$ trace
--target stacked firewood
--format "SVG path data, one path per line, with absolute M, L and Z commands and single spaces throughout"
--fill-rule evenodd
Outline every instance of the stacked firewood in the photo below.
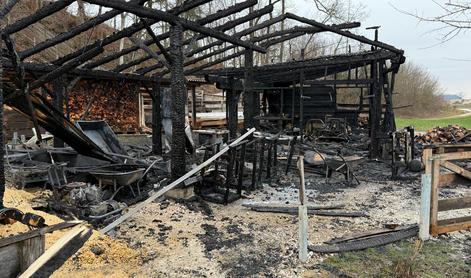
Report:
M 416 142 L 427 144 L 437 144 L 456 143 L 460 143 L 468 141 L 471 136 L 471 131 L 465 128 L 458 125 L 449 125 L 445 127 L 436 127 L 429 130 L 424 134 L 416 137 Z
M 131 133 L 138 132 L 139 127 L 138 122 L 139 111 L 138 104 L 138 95 L 132 87 L 126 84 L 121 84 L 122 86 L 118 88 L 111 82 L 100 82 L 104 84 L 94 84 L 91 86 L 86 86 L 86 84 L 81 84 L 81 86 L 77 86 L 69 96 L 70 118 L 72 121 L 83 120 L 105 120 L 115 132 L 122 133 Z

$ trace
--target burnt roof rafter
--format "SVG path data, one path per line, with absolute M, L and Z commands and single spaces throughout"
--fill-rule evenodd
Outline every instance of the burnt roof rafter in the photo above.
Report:
M 250 21 L 256 18 L 260 17 L 273 11 L 273 5 L 269 5 L 261 9 L 252 12 L 246 16 L 230 21 L 229 21 L 222 25 L 214 28 L 216 30 L 223 32 L 231 29 L 239 25 Z M 127 66 L 121 66 L 123 67 L 118 66 L 116 69 L 120 68 L 120 71 L 124 70 L 130 67 L 138 65 L 152 58 L 150 55 L 149 55 L 142 58 L 136 59 L 127 64 Z M 183 40 L 183 45 L 190 45 L 196 41 L 205 37 L 201 35 L 196 35 L 184 41 Z M 158 53 L 162 52 L 162 53 L 169 50 L 169 48 L 159 48 Z M 154 68 L 155 64 L 151 66 L 154 70 L 159 67 Z M 221 44 L 224 43 L 221 41 L 217 41 Z M 236 33 L 235 37 L 238 38 Z M 164 33 L 163 35 L 168 33 Z
M 86 21 L 79 25 L 73 27 L 69 30 L 54 37 L 39 43 L 33 47 L 29 49 L 19 52 L 19 55 L 22 60 L 33 55 L 38 53 L 44 50 L 66 41 L 82 33 L 87 31 L 104 22 L 122 13 L 122 11 L 118 10 L 112 10 L 100 15 L 92 18 Z M 141 5 L 149 0 L 132 0 L 131 2 Z
M 266 49 L 243 40 L 237 39 L 226 34 L 209 28 L 204 27 L 192 21 L 181 18 L 170 13 L 154 9 L 147 8 L 118 0 L 83 0 L 86 2 L 111 8 L 118 9 L 134 14 L 142 18 L 146 18 L 151 19 L 164 21 L 173 24 L 181 25 L 185 29 L 189 30 L 222 40 L 246 48 L 251 49 L 258 52 L 265 53 Z
M 257 2 L 257 0 L 246 0 L 246 1 L 239 3 L 210 15 L 210 16 L 198 20 L 195 22 L 201 25 L 205 25 L 213 22 L 220 19 L 241 11 L 247 8 L 254 6 Z M 140 48 L 134 46 L 122 50 L 118 52 L 109 55 L 96 61 L 94 61 L 87 65 L 87 68 L 94 68 L 113 61 L 123 56 L 132 53 Z M 144 43 L 149 46 L 156 43 L 154 41 L 160 41 L 169 38 L 170 34 L 169 32 L 165 32 L 165 33 L 157 35 L 156 37 L 145 41 Z M 148 55 L 146 60 L 141 58 L 139 63 L 135 63 L 129 62 L 130 67 L 139 64 L 151 58 Z M 225 31 L 235 26 L 224 26 L 227 24 L 224 24 L 219 31 Z M 186 40 L 182 43 L 187 44 L 192 40 Z M 146 21 L 149 25 L 153 22 Z M 239 19 L 239 21 L 245 18 L 244 17 Z M 128 67 L 124 67 L 122 70 L 126 69 Z M 252 16 L 249 18 L 253 18 Z M 266 12 L 269 13 L 270 11 Z
M 102 39 L 92 43 L 67 55 L 64 56 L 53 61 L 53 64 L 60 65 L 65 63 L 70 60 L 75 58 L 83 53 L 88 51 L 94 48 L 100 47 L 104 47 L 121 39 L 125 37 L 128 37 L 144 29 L 146 25 L 142 20 L 127 27 L 122 30 L 112 34 Z M 212 0 L 187 0 L 180 5 L 167 12 L 172 14 L 177 15 L 209 2 Z M 159 20 L 149 20 L 151 25 L 161 21 Z M 88 65 L 84 66 L 89 69 L 95 68 Z
M 7 0 L 7 2 L 1 7 L 0 8 L 0 20 L 2 20 L 12 9 L 19 1 L 20 0 Z

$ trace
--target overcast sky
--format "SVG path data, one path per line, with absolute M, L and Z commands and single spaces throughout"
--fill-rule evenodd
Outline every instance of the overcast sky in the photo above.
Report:
M 467 98 L 471 98 L 471 33 L 464 33 L 445 43 L 437 45 L 443 34 L 439 32 L 431 32 L 438 25 L 419 21 L 412 17 L 395 10 L 393 6 L 414 13 L 431 16 L 440 14 L 440 9 L 430 0 L 350 0 L 354 3 L 363 3 L 366 7 L 368 16 L 362 22 L 361 33 L 370 38 L 374 37 L 372 31 L 364 30 L 365 27 L 377 25 L 381 26 L 379 36 L 381 40 L 404 50 L 407 59 L 424 67 L 440 80 L 446 94 L 464 94 Z M 292 0 L 291 11 L 300 15 L 312 17 L 314 8 L 312 0 Z M 466 61 L 456 61 L 461 59 Z

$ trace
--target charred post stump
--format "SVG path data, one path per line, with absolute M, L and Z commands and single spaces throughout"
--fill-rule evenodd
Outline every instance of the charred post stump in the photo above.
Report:
M 161 136 L 162 128 L 161 102 L 160 83 L 160 79 L 153 84 L 151 96 L 152 100 L 152 153 L 155 155 L 162 155 L 162 134 Z
M 253 89 L 253 50 L 247 49 L 245 52 L 245 57 L 244 61 L 245 65 L 245 77 L 244 75 L 245 82 L 243 99 L 244 105 L 244 127 L 246 130 L 254 127 L 254 116 L 255 102 Z
M 172 105 L 172 125 L 171 176 L 175 180 L 182 176 L 186 173 L 185 152 L 185 106 L 187 95 L 186 85 L 183 68 L 183 53 L 182 44 L 183 30 L 180 24 L 171 25 L 170 32 L 170 54 L 172 58 L 171 71 L 171 90 L 173 98 Z
M 64 101 L 65 89 L 66 89 L 62 78 L 57 78 L 59 79 L 55 79 L 52 83 L 54 94 L 54 107 L 62 114 L 60 115 L 64 115 Z M 64 146 L 64 141 L 56 136 L 54 136 L 53 145 L 56 148 L 63 148 Z

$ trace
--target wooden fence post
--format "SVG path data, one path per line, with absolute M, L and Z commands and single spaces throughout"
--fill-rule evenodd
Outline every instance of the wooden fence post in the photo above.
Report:
M 298 160 L 298 166 L 300 173 L 300 179 L 299 198 L 300 204 L 298 212 L 299 214 L 299 257 L 300 261 L 304 263 L 308 260 L 308 240 L 307 242 L 308 233 L 307 220 L 308 222 L 307 207 L 307 203 L 305 191 L 304 168 L 304 153 L 300 153 Z
M 424 241 L 430 239 L 430 215 L 431 193 L 431 186 L 432 180 L 430 174 L 422 174 L 422 178 L 421 201 L 420 211 L 419 230 L 419 238 Z

